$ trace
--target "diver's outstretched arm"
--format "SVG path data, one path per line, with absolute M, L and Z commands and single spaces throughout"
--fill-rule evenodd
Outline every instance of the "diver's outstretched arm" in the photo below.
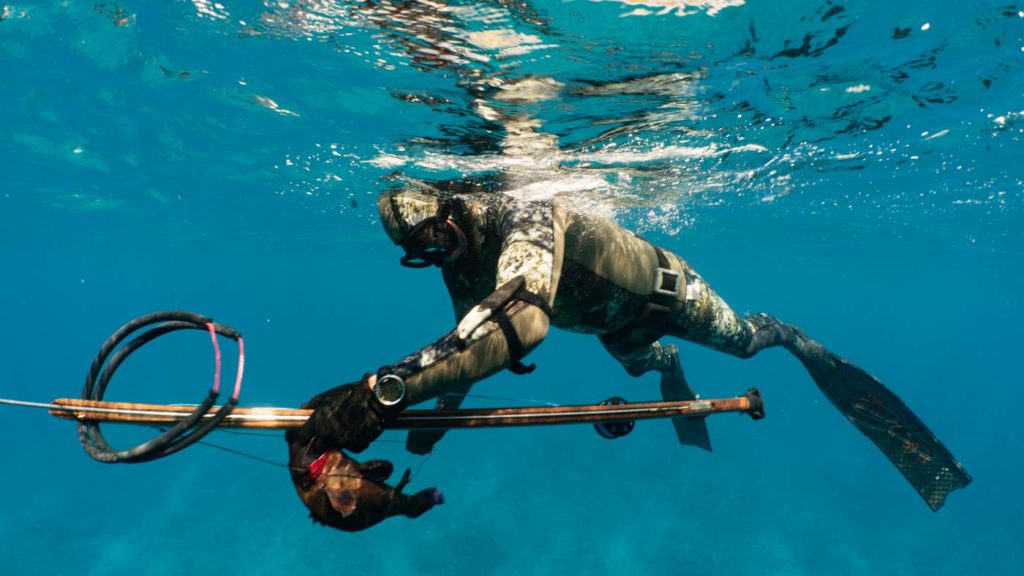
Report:
M 519 361 L 544 339 L 550 324 L 550 308 L 557 286 L 562 259 L 563 217 L 551 202 L 518 203 L 510 200 L 497 216 L 497 227 L 502 246 L 498 261 L 494 292 L 470 310 L 454 330 L 429 346 L 377 372 L 395 374 L 405 379 L 410 405 L 461 389 L 506 368 L 522 373 L 530 370 Z
M 550 308 L 557 284 L 561 262 L 562 219 L 551 202 L 510 204 L 498 214 L 497 232 L 502 241 L 494 292 L 469 311 L 456 328 L 435 342 L 395 363 L 378 369 L 375 376 L 367 375 L 361 381 L 339 387 L 315 397 L 308 407 L 316 409 L 307 424 L 288 441 L 316 438 L 319 446 L 348 448 L 359 452 L 381 433 L 386 422 L 406 407 L 462 389 L 505 368 L 521 373 L 531 371 L 519 361 L 544 339 L 550 324 Z M 403 396 L 396 402 L 380 407 L 367 388 L 389 377 L 403 383 Z
M 499 225 L 504 231 L 503 249 L 499 259 L 496 281 L 499 289 L 481 303 L 467 310 L 459 309 L 453 297 L 459 323 L 455 333 L 463 342 L 469 341 L 469 345 L 458 351 L 462 356 L 450 359 L 451 368 L 437 370 L 461 375 L 461 383 L 450 376 L 446 378 L 450 387 L 438 395 L 436 409 L 457 409 L 477 378 L 466 380 L 465 375 L 482 367 L 502 369 L 510 366 L 520 373 L 533 370 L 519 363 L 520 358 L 539 344 L 546 334 L 549 323 L 549 308 L 558 281 L 562 255 L 562 218 L 549 203 L 520 205 L 503 211 Z M 426 455 L 443 436 L 446 430 L 415 430 L 408 433 L 406 448 L 413 453 Z M 421 392 L 413 398 L 431 395 L 423 390 L 439 390 L 444 385 L 422 382 L 417 387 Z M 477 344 L 474 338 L 495 340 L 495 344 Z M 500 340 L 504 341 L 506 350 L 501 351 Z M 462 362 L 470 362 L 471 366 L 462 367 Z M 517 324 L 516 317 L 526 321 Z

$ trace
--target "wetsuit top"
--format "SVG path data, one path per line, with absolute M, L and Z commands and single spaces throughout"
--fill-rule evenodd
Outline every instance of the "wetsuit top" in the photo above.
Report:
M 467 254 L 440 266 L 460 325 L 433 343 L 382 370 L 377 374 L 396 373 L 406 380 L 410 405 L 449 392 L 465 390 L 473 383 L 507 367 L 514 361 L 513 352 L 528 353 L 544 339 L 550 323 L 567 330 L 599 334 L 611 333 L 630 323 L 645 306 L 653 290 L 653 275 L 660 265 L 655 247 L 608 220 L 588 217 L 570 211 L 558 200 L 526 203 L 498 195 L 464 197 L 462 207 L 447 216 L 471 239 Z M 404 244 L 417 224 L 438 214 L 439 198 L 434 194 L 410 190 L 382 194 L 377 203 L 385 231 L 396 244 Z M 506 298 L 501 308 L 515 334 L 511 335 L 495 321 L 496 314 L 481 314 L 481 307 L 498 290 L 521 277 L 524 291 L 540 298 Z M 671 268 L 681 273 L 687 266 L 678 257 L 664 252 Z M 536 301 L 550 305 L 551 317 Z M 510 346 L 509 336 L 520 341 Z

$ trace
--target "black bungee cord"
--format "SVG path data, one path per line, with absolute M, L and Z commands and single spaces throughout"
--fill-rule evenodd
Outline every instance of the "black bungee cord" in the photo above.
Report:
M 83 421 L 78 424 L 79 438 L 84 449 L 92 458 L 105 463 L 137 463 L 150 461 L 165 457 L 194 444 L 218 426 L 231 412 L 238 402 L 244 367 L 244 342 L 239 332 L 196 313 L 181 311 L 164 311 L 145 315 L 129 322 L 117 330 L 101 347 L 88 372 L 82 392 L 82 399 L 101 401 L 113 374 L 128 356 L 149 342 L 168 333 L 184 329 L 204 330 L 209 332 L 214 348 L 216 365 L 213 385 L 206 397 L 188 416 L 153 439 L 126 450 L 117 450 L 111 447 L 102 434 L 96 421 Z M 237 341 L 239 348 L 239 359 L 234 390 L 230 399 L 209 418 L 205 418 L 214 406 L 219 393 L 221 370 L 221 355 L 217 338 L 218 334 Z M 157 323 L 161 324 L 143 332 L 119 349 L 116 348 L 136 331 Z

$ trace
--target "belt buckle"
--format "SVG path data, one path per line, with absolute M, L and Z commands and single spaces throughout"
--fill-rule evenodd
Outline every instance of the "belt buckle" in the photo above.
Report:
M 666 268 L 658 268 L 656 272 L 653 292 L 658 295 L 667 296 L 678 297 L 681 285 L 681 277 L 680 273 L 674 271 Z

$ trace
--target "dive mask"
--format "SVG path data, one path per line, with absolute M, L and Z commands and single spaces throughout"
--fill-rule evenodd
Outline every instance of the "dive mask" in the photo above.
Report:
M 459 243 L 447 219 L 442 220 L 437 216 L 433 216 L 419 223 L 411 229 L 406 239 L 399 244 L 407 252 L 400 259 L 401 266 L 412 268 L 424 268 L 432 266 L 441 266 L 445 263 L 451 261 L 457 255 Z

